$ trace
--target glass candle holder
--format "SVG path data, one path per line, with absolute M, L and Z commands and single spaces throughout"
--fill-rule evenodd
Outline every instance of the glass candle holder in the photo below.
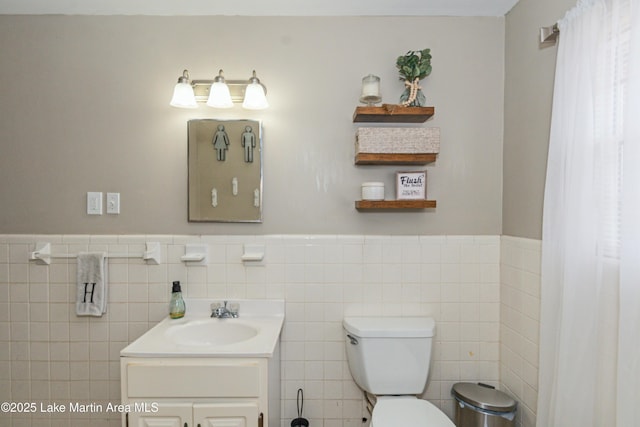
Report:
M 381 102 L 380 87 L 380 78 L 374 75 L 370 74 L 362 78 L 362 90 L 361 94 L 360 101 L 368 106 L 373 106 L 377 103 Z

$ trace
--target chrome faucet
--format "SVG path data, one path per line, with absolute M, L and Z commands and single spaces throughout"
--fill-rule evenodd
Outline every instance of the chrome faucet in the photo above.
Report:
M 224 301 L 222 306 L 220 303 L 215 303 L 211 305 L 212 310 L 211 317 L 214 318 L 237 318 L 239 315 L 239 310 L 237 304 L 232 304 L 236 307 L 227 307 L 228 301 Z

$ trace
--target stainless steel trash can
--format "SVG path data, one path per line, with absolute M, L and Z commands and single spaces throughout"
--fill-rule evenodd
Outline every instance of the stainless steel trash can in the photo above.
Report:
M 513 427 L 515 424 L 515 416 L 517 408 L 517 402 L 505 393 L 495 389 L 494 387 L 483 384 L 465 383 L 457 383 L 453 385 L 451 392 L 456 401 L 455 416 L 455 423 L 457 427 Z

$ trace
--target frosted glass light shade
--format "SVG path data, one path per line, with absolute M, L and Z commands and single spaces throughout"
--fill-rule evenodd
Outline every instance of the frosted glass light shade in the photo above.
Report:
M 224 81 L 217 81 L 212 84 L 207 102 L 208 106 L 216 108 L 229 108 L 233 107 L 233 104 L 228 86 Z
M 265 109 L 269 107 L 264 90 L 261 84 L 257 83 L 250 83 L 246 88 L 244 100 L 242 106 L 246 109 L 256 110 Z
M 192 86 L 188 83 L 184 82 L 180 82 L 175 85 L 173 96 L 170 102 L 171 106 L 179 108 L 197 108 L 194 92 Z

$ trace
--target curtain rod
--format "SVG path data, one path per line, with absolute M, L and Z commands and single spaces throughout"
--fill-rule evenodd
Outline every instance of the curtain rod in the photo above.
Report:
M 546 27 L 540 27 L 540 43 L 551 42 L 556 42 L 559 34 L 560 30 L 557 23 L 553 25 Z

